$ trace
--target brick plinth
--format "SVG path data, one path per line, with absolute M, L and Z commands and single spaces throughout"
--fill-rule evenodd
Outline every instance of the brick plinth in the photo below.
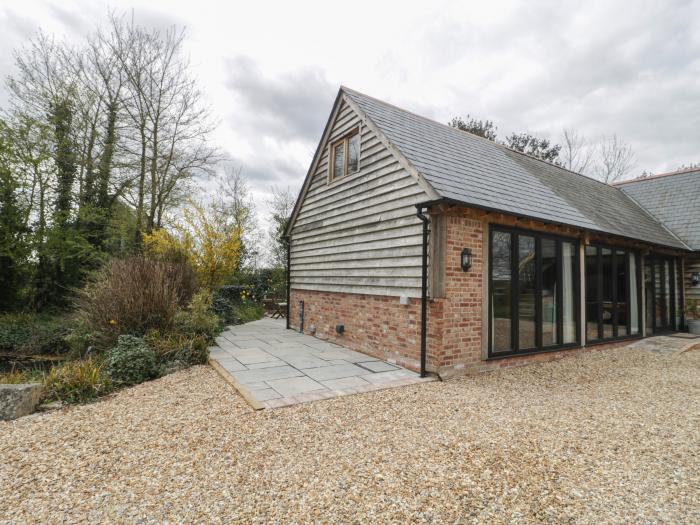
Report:
M 485 224 L 482 217 L 467 209 L 453 209 L 445 214 L 445 246 L 442 264 L 444 291 L 441 297 L 430 298 L 428 313 L 428 350 L 427 369 L 444 377 L 481 372 L 559 359 L 583 349 L 578 348 L 496 359 L 485 359 L 485 339 L 487 335 L 487 325 L 484 321 L 485 281 L 487 269 L 484 247 Z M 337 342 L 345 346 L 417 371 L 420 363 L 420 299 L 411 299 L 409 305 L 401 305 L 398 297 L 312 291 L 296 289 L 292 285 L 290 325 L 297 330 L 299 325 L 299 301 L 304 300 L 304 332 L 310 333 L 313 326 L 317 337 Z M 466 273 L 461 266 L 461 251 L 468 247 L 472 254 L 472 266 Z M 596 349 L 626 345 L 629 340 L 590 347 Z M 344 324 L 344 334 L 335 333 L 337 324 Z M 547 230 L 545 225 L 529 224 L 530 228 Z
M 373 356 L 396 363 L 412 370 L 418 370 L 420 357 L 420 299 L 412 299 L 409 305 L 401 305 L 398 297 L 379 296 L 359 294 L 322 292 L 292 289 L 290 305 L 290 325 L 297 330 L 299 326 L 299 302 L 304 300 L 304 333 L 311 333 L 311 328 L 315 328 L 315 335 L 319 338 L 332 341 Z M 335 333 L 337 324 L 344 324 L 344 334 Z

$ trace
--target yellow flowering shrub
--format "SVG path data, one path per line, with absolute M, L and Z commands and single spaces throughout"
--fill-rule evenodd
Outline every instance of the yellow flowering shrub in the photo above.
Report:
M 190 199 L 183 211 L 182 220 L 173 225 L 170 230 L 160 229 L 144 235 L 144 246 L 147 252 L 156 255 L 163 256 L 169 253 L 178 252 L 185 254 L 196 273 L 200 284 L 211 290 L 221 285 L 232 272 L 238 267 L 241 249 L 241 229 L 231 225 L 229 217 L 214 206 L 201 203 Z

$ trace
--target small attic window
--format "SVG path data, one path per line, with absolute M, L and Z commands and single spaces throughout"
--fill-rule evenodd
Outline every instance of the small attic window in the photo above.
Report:
M 353 174 L 359 171 L 360 140 L 359 129 L 357 128 L 335 142 L 331 146 L 331 166 L 330 181 L 335 180 L 342 177 Z

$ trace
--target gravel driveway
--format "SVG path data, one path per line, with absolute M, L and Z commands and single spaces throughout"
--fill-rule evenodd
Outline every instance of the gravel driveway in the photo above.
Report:
M 301 522 L 576 523 L 700 523 L 700 350 L 669 357 L 627 348 L 584 354 L 549 363 L 466 378 L 340 398 L 273 411 L 254 412 L 207 366 L 196 367 L 122 392 L 98 403 L 0 424 L 0 523 L 115 522 L 297 523 Z

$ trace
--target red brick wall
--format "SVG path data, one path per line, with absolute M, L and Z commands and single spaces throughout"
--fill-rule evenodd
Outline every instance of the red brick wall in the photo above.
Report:
M 444 296 L 430 300 L 428 319 L 428 371 L 436 372 L 442 377 L 474 373 L 559 359 L 578 350 L 574 349 L 489 360 L 483 359 L 482 337 L 486 337 L 486 325 L 483 321 L 484 281 L 487 266 L 484 257 L 484 222 L 467 210 L 459 210 L 448 213 L 445 222 L 446 230 Z M 419 370 L 420 354 L 420 299 L 412 299 L 410 305 L 401 305 L 397 297 L 311 291 L 292 289 L 290 326 L 298 329 L 298 305 L 300 300 L 305 300 L 304 327 L 307 334 L 313 324 L 316 329 L 315 335 L 414 370 Z M 461 270 L 461 252 L 464 247 L 472 250 L 472 267 L 467 273 Z M 591 347 L 596 349 L 626 345 L 625 341 Z M 345 333 L 339 336 L 335 331 L 336 324 L 345 324 Z
M 466 367 L 481 362 L 482 350 L 482 319 L 484 258 L 483 249 L 483 222 L 460 213 L 448 215 L 445 220 L 446 234 L 444 298 L 436 300 L 442 303 L 442 326 L 441 335 L 437 335 L 431 343 L 435 343 L 437 371 L 442 375 L 451 375 Z M 464 272 L 461 267 L 461 253 L 463 248 L 471 248 L 472 258 L 472 266 L 468 272 Z
M 410 305 L 401 305 L 398 297 L 379 296 L 359 294 L 322 292 L 292 289 L 290 307 L 290 325 L 298 330 L 299 325 L 299 301 L 304 300 L 304 332 L 310 334 L 311 326 L 315 326 L 315 335 L 320 338 L 337 342 L 351 348 L 414 370 L 419 370 L 420 350 L 420 299 L 412 299 Z M 335 329 L 337 324 L 343 324 L 345 330 L 342 335 L 337 334 Z

